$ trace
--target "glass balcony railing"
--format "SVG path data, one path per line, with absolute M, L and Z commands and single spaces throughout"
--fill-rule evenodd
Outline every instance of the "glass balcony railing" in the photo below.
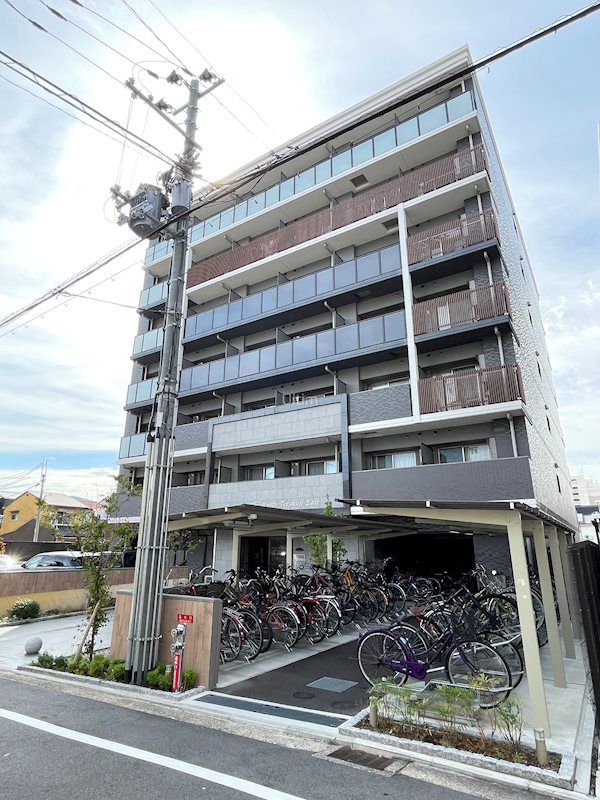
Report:
M 138 434 L 122 437 L 119 452 L 119 459 L 144 456 L 146 452 L 147 434 L 145 433 Z
M 144 308 L 166 300 L 168 293 L 168 281 L 163 282 L 155 285 L 143 290 L 140 295 L 139 304 L 139 308 Z
M 331 362 L 332 360 L 385 344 L 398 343 L 406 340 L 405 314 L 403 310 L 313 334 L 197 366 L 182 371 L 180 381 L 180 393 L 230 382 L 236 382 L 276 371 L 286 370 L 319 361 Z
M 155 349 L 162 346 L 164 333 L 162 328 L 158 328 L 142 334 L 137 335 L 134 339 L 133 355 L 137 355 L 143 352 Z
M 190 229 L 190 242 L 194 243 L 308 189 L 327 181 L 335 176 L 429 133 L 469 113 L 474 110 L 473 96 L 469 90 L 462 94 L 422 112 L 340 152 L 332 154 L 329 158 L 249 198 L 205 220 L 200 221 Z M 171 241 L 159 243 L 149 248 L 146 254 L 145 264 L 149 264 L 170 253 L 172 249 Z
M 374 281 L 401 268 L 399 247 L 395 245 L 359 257 L 259 292 L 188 318 L 185 328 L 185 338 L 191 338 L 211 331 L 273 313 L 281 309 L 323 297 L 330 296 L 339 290 L 343 290 L 367 281 Z
M 152 378 L 141 382 L 133 384 L 131 384 L 128 388 L 126 404 L 130 405 L 150 400 L 155 396 L 158 384 L 157 378 Z
M 150 264 L 172 253 L 173 245 L 172 240 L 165 240 L 150 246 L 146 252 L 144 264 L 146 265 Z

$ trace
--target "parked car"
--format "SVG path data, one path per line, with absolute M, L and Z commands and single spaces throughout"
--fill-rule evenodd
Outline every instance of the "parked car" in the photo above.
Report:
M 17 561 L 11 557 L 0 553 L 0 571 L 4 571 L 18 569 L 19 565 Z
M 38 570 L 52 570 L 60 568 L 83 569 L 82 554 L 76 551 L 54 551 L 52 552 L 42 552 L 32 557 L 21 565 L 23 569 Z

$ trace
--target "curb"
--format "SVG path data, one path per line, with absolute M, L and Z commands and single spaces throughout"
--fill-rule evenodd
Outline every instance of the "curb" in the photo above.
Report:
M 336 738 L 337 742 L 354 745 L 358 748 L 363 747 L 380 754 L 393 754 L 409 760 L 443 768 L 448 771 L 464 774 L 490 782 L 497 783 L 541 794 L 547 797 L 582 799 L 590 796 L 571 789 L 575 779 L 576 757 L 570 753 L 561 753 L 561 766 L 558 773 L 539 768 L 505 762 L 485 756 L 422 742 L 416 742 L 370 731 L 356 728 L 356 724 L 368 716 L 369 710 L 365 709 L 340 726 Z
M 17 671 L 38 676 L 43 676 L 57 682 L 66 683 L 77 683 L 104 690 L 113 694 L 129 694 L 157 702 L 178 704 L 182 701 L 192 699 L 196 696 L 206 692 L 206 687 L 199 687 L 183 692 L 174 693 L 134 685 L 107 681 L 103 679 L 69 673 L 59 672 L 44 668 L 28 665 L 21 665 L 17 667 Z
M 17 626 L 30 624 L 64 618 L 85 615 L 86 612 L 84 608 L 83 610 L 49 615 L 23 620 L 17 620 L 5 622 L 0 622 L 0 628 Z

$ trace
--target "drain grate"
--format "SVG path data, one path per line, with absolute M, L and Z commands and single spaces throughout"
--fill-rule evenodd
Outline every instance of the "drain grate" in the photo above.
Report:
M 372 754 L 364 751 L 354 749 L 350 746 L 344 746 L 330 754 L 329 758 L 335 758 L 356 765 L 375 769 L 379 770 L 383 770 L 390 765 L 394 763 L 395 759 Z

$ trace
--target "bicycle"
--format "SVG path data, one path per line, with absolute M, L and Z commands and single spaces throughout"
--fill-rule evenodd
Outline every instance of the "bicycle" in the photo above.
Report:
M 483 708 L 495 707 L 507 697 L 512 689 L 510 670 L 504 658 L 488 643 L 469 636 L 466 631 L 461 633 L 459 620 L 453 618 L 453 626 L 428 648 L 417 655 L 407 638 L 392 632 L 391 628 L 380 628 L 369 631 L 359 637 L 357 657 L 361 673 L 370 684 L 382 679 L 391 679 L 398 685 L 403 685 L 410 678 L 424 682 L 432 672 L 443 670 L 451 684 L 469 687 L 475 677 L 484 676 L 486 687 L 478 689 L 477 698 L 478 705 Z M 434 666 L 442 661 L 443 666 Z

